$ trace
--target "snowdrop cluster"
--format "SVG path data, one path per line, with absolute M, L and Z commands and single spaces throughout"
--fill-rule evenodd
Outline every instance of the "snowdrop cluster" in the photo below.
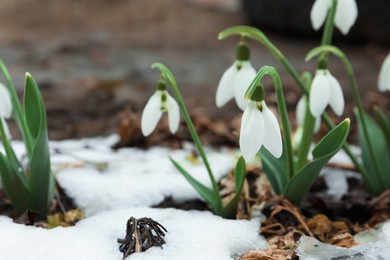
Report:
M 356 21 L 358 14 L 357 4 L 355 0 L 338 0 L 334 23 L 337 28 L 344 34 L 347 34 Z M 326 19 L 328 12 L 330 9 L 332 4 L 332 0 L 316 0 L 313 5 L 310 16 L 312 25 L 315 30 L 318 30 L 324 23 Z
M 180 114 L 179 107 L 177 103 L 173 97 L 167 92 L 166 88 L 166 84 L 164 80 L 160 80 L 158 84 L 156 92 L 151 96 L 146 105 L 143 112 L 141 120 L 141 129 L 144 136 L 148 136 L 152 133 L 162 116 L 163 112 L 167 112 L 168 116 L 169 128 L 172 133 L 176 132 L 179 126 L 180 120 Z

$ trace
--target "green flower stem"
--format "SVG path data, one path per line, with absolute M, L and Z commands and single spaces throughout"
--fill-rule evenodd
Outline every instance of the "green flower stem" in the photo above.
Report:
M 295 81 L 301 90 L 304 95 L 309 96 L 309 92 L 306 88 L 298 73 L 291 64 L 284 56 L 278 48 L 265 36 L 263 32 L 253 27 L 247 26 L 235 26 L 227 29 L 223 31 L 218 35 L 218 39 L 221 40 L 234 35 L 238 35 L 252 39 L 257 41 L 267 48 L 274 56 L 284 67 L 285 69 L 291 76 Z M 354 164 L 357 170 L 362 173 L 362 175 L 366 177 L 366 172 L 357 158 L 352 152 L 349 145 L 345 141 L 343 148 Z M 332 130 L 335 126 L 325 111 L 322 115 L 323 120 L 327 125 Z
M 257 41 L 266 47 L 273 55 L 285 68 L 292 77 L 297 83 L 301 90 L 307 96 L 309 93 L 304 84 L 301 80 L 299 75 L 293 67 L 277 47 L 267 38 L 263 32 L 253 27 L 247 26 L 236 26 L 227 29 L 218 34 L 218 39 L 221 40 L 234 35 L 239 35 L 242 37 L 246 37 Z
M 0 118 L 0 134 L 4 149 L 5 149 L 6 155 L 8 159 L 8 160 L 12 161 L 12 155 L 11 157 L 12 151 L 12 150 L 8 137 L 7 137 L 5 129 L 3 123 L 3 119 Z
M 282 133 L 284 138 L 288 163 L 289 174 L 290 180 L 294 175 L 294 168 L 293 149 L 291 137 L 291 133 L 289 123 L 287 110 L 283 91 L 282 84 L 280 77 L 277 71 L 274 67 L 270 66 L 263 66 L 259 71 L 251 84 L 248 89 L 245 95 L 246 98 L 249 99 L 255 91 L 261 80 L 265 75 L 271 76 L 273 80 L 275 92 L 276 94 L 278 107 L 281 118 L 282 126 Z
M 309 152 L 315 125 L 317 119 L 313 116 L 312 115 L 309 110 L 308 102 L 306 102 L 305 115 L 303 126 L 302 139 L 301 137 L 298 153 L 297 165 L 296 170 L 300 170 L 306 163 L 307 161 L 307 157 Z M 312 77 L 310 73 L 308 72 L 304 72 L 301 78 L 305 81 L 306 85 L 306 89 L 308 89 L 309 91 L 312 81 Z M 307 96 L 303 97 L 307 99 Z
M 356 106 L 358 110 L 358 114 L 362 123 L 363 133 L 366 139 L 368 146 L 371 159 L 374 163 L 375 168 L 379 175 L 382 185 L 385 179 L 384 174 L 381 170 L 380 165 L 371 141 L 368 134 L 367 126 L 365 120 L 362 102 L 359 94 L 356 80 L 352 66 L 345 54 L 338 48 L 334 46 L 322 46 L 314 49 L 307 54 L 306 60 L 309 60 L 315 56 L 320 55 L 323 53 L 331 53 L 341 59 L 345 67 L 349 80 L 352 91 L 353 98 L 355 102 Z
M 322 38 L 321 45 L 330 45 L 332 41 L 332 39 L 334 28 L 334 20 L 336 12 L 337 6 L 337 0 L 332 0 L 332 4 L 330 10 L 329 10 Z
M 151 68 L 155 68 L 159 69 L 163 77 L 168 80 L 175 96 L 186 123 L 189 131 L 194 142 L 204 163 L 211 181 L 215 195 L 219 202 L 221 210 L 222 208 L 222 200 L 220 195 L 219 190 L 218 184 L 215 179 L 208 161 L 202 145 L 199 137 L 196 131 L 185 104 L 178 87 L 175 79 L 173 75 L 169 69 L 164 65 L 160 63 L 154 63 Z
M 14 118 L 16 121 L 21 131 L 22 136 L 25 142 L 26 148 L 29 155 L 31 155 L 33 148 L 33 140 L 27 125 L 20 102 L 8 70 L 4 63 L 2 59 L 0 59 L 0 69 L 2 72 L 6 81 L 6 84 L 9 91 L 10 92 L 12 101 Z

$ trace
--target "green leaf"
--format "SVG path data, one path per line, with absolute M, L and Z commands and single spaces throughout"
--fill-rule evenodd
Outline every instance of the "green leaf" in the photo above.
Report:
M 378 123 L 381 128 L 383 133 L 386 140 L 388 151 L 390 154 L 390 122 L 389 120 L 383 111 L 378 107 L 374 107 L 376 118 Z
M 282 195 L 299 205 L 304 197 L 307 193 L 315 180 L 318 176 L 321 170 L 326 164 L 342 147 L 343 143 L 344 143 L 349 132 L 350 126 L 350 122 L 348 118 L 341 123 L 333 129 L 324 137 L 321 140 L 315 147 L 312 152 L 313 156 L 313 161 L 305 165 L 301 170 L 296 173 L 287 185 L 286 189 L 284 191 Z
M 10 141 L 5 131 L 2 119 L 0 119 L 0 135 L 2 143 L 6 153 L 6 157 L 10 165 L 15 172 L 19 177 L 23 183 L 24 185 L 28 186 L 27 183 L 27 179 L 25 175 L 24 176 L 23 168 L 21 164 L 17 158 L 14 152 L 10 143 Z
M 32 137 L 35 139 L 37 139 L 41 124 L 46 124 L 46 113 L 44 112 L 42 114 L 42 110 L 44 111 L 44 107 L 42 98 L 40 94 L 37 86 L 30 74 L 26 74 L 25 82 L 24 101 L 24 109 L 25 117 L 27 125 Z
M 385 137 L 381 129 L 375 121 L 366 113 L 364 113 L 364 120 L 366 124 L 368 136 L 370 140 L 374 150 L 374 156 L 380 164 L 379 166 L 385 179 L 382 181 L 380 176 L 381 172 L 377 171 L 373 161 L 370 152 L 369 145 L 365 137 L 361 118 L 358 116 L 357 111 L 354 111 L 357 118 L 358 123 L 359 137 L 359 144 L 361 148 L 362 152 L 362 158 L 364 169 L 365 167 L 368 173 L 369 173 L 367 177 L 371 185 L 367 186 L 374 189 L 369 191 L 378 196 L 384 189 L 390 186 L 390 174 L 386 174 L 390 168 L 390 157 Z
M 16 216 L 17 217 L 23 214 L 26 210 L 35 206 L 30 199 L 31 197 L 28 188 L 20 178 L 20 177 L 11 166 L 4 155 L 0 153 L 0 174 L 3 185 L 4 190 L 10 200 Z
M 276 194 L 281 195 L 284 188 L 288 181 L 288 163 L 285 146 L 283 141 L 283 150 L 282 154 L 280 158 L 275 158 L 264 146 L 260 149 L 259 153 L 264 171 L 273 189 Z
M 37 206 L 37 210 L 40 214 L 41 218 L 45 218 L 50 204 L 54 196 L 54 179 L 51 172 L 50 155 L 48 143 L 48 139 L 45 108 L 42 97 L 36 84 L 31 75 L 26 74 L 25 91 L 25 115 L 31 134 L 35 140 L 30 158 L 29 179 L 29 187 L 31 195 Z
M 181 165 L 177 163 L 174 159 L 170 158 L 171 161 L 176 168 L 187 180 L 197 191 L 202 197 L 204 199 L 209 203 L 213 210 L 216 214 L 220 215 L 222 206 L 220 201 L 219 201 L 217 196 L 214 193 L 214 192 L 192 177 Z
M 235 194 L 233 197 L 226 206 L 223 207 L 222 212 L 222 217 L 227 218 L 234 218 L 236 214 L 237 208 L 237 204 L 239 200 L 242 190 L 243 187 L 246 174 L 246 167 L 244 158 L 241 156 L 238 161 L 236 165 L 234 176 L 235 178 Z

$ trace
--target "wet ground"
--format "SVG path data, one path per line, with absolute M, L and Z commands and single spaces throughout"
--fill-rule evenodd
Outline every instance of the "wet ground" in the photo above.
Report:
M 229 119 L 240 112 L 233 103 L 218 110 L 214 104 L 216 86 L 220 77 L 226 68 L 233 62 L 236 39 L 221 42 L 217 40 L 217 33 L 230 26 L 248 23 L 244 14 L 238 10 L 227 10 L 206 5 L 202 1 L 176 0 L 120 0 L 116 1 L 102 0 L 95 1 L 89 0 L 80 1 L 44 0 L 37 2 L 25 0 L 3 0 L 0 4 L 0 56 L 4 59 L 19 90 L 22 91 L 24 72 L 29 71 L 35 77 L 43 93 L 47 109 L 50 139 L 60 139 L 109 134 L 115 132 L 119 120 L 119 113 L 126 107 L 140 113 L 146 101 L 154 91 L 158 73 L 150 69 L 150 65 L 157 61 L 165 63 L 172 69 L 182 90 L 185 100 L 193 113 L 217 119 Z M 384 46 L 373 43 L 367 43 L 363 45 L 349 45 L 341 43 L 340 48 L 346 51 L 354 66 L 360 88 L 363 93 L 365 107 L 378 103 L 386 110 L 390 110 L 389 94 L 380 95 L 376 91 L 377 76 L 381 64 L 389 50 Z M 319 39 L 286 38 L 276 32 L 265 32 L 269 37 L 302 73 L 303 70 L 315 71 L 315 63 L 305 63 L 304 57 L 309 50 L 318 44 Z M 292 80 L 266 50 L 256 43 L 252 43 L 253 48 L 253 63 L 257 69 L 264 65 L 273 65 L 280 69 L 283 79 L 288 103 L 292 108 L 300 96 L 300 92 Z M 347 99 L 350 93 L 346 75 L 341 63 L 337 60 L 332 63 L 332 72 L 342 83 Z M 346 115 L 351 115 L 351 108 L 347 107 Z M 269 92 L 270 104 L 275 97 Z M 13 128 L 14 137 L 18 135 Z

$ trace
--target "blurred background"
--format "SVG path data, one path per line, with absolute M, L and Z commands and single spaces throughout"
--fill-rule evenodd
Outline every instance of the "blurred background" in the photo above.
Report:
M 241 113 L 233 102 L 222 108 L 215 108 L 215 92 L 220 76 L 234 60 L 237 39 L 217 40 L 218 33 L 227 27 L 244 24 L 259 26 L 300 72 L 307 70 L 315 74 L 316 64 L 303 61 L 307 52 L 320 43 L 321 33 L 315 33 L 311 27 L 309 15 L 313 0 L 90 0 L 1 0 L 0 5 L 0 56 L 6 63 L 18 89 L 22 94 L 24 74 L 28 70 L 35 78 L 42 91 L 47 108 L 50 139 L 62 139 L 111 134 L 138 123 L 139 117 L 148 98 L 153 94 L 159 74 L 149 67 L 154 62 L 159 61 L 171 68 L 183 92 L 184 98 L 194 116 L 204 117 L 213 122 L 232 119 Z M 366 108 L 378 103 L 388 113 L 390 109 L 389 93 L 380 94 L 376 91 L 379 67 L 390 50 L 390 22 L 389 17 L 390 3 L 386 0 L 358 0 L 359 18 L 347 38 L 336 32 L 335 43 L 346 53 L 353 63 Z M 258 69 L 264 65 L 272 65 L 279 69 L 282 76 L 289 108 L 293 117 L 296 103 L 300 96 L 300 91 L 291 78 L 266 50 L 256 42 L 250 42 L 252 49 L 252 64 Z M 333 59 L 331 63 L 331 71 L 341 82 L 346 98 L 350 100 L 350 91 L 345 72 L 340 61 Z M 268 85 L 267 102 L 271 107 L 276 104 L 273 92 Z M 18 136 L 15 126 L 10 123 L 13 136 Z M 351 116 L 351 107 L 347 105 L 346 116 Z

